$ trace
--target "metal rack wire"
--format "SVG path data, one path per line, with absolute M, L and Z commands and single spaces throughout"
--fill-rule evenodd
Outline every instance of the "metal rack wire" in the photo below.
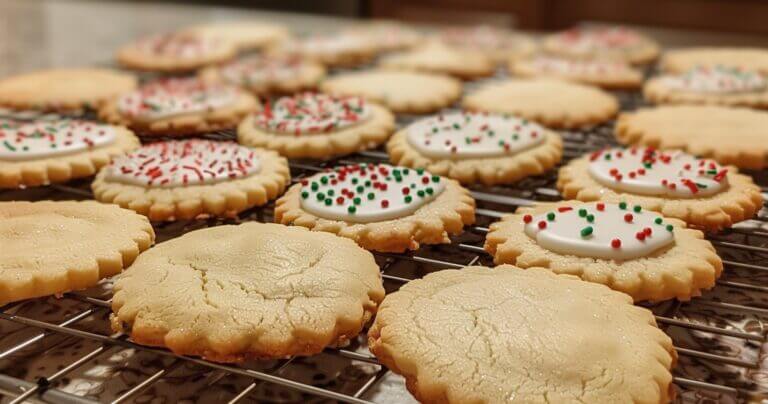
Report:
M 108 329 L 95 330 L 80 326 L 88 320 L 102 321 L 110 311 L 110 293 L 97 296 L 87 293 L 67 293 L 59 299 L 50 298 L 16 303 L 0 308 L 0 320 L 16 323 L 30 332 L 28 336 L 10 346 L 0 347 L 0 362 L 56 338 L 42 353 L 69 340 L 94 342 L 96 347 L 56 371 L 32 381 L 12 376 L 0 368 L 0 394 L 11 398 L 12 403 L 26 402 L 91 403 L 93 399 L 68 393 L 59 388 L 67 376 L 88 366 L 96 358 L 104 356 L 115 350 L 126 349 L 166 358 L 168 363 L 132 385 L 110 400 L 114 403 L 130 402 L 179 371 L 180 367 L 192 365 L 217 374 L 208 384 L 229 376 L 243 377 L 248 382 L 224 401 L 235 403 L 251 400 L 253 395 L 267 386 L 270 390 L 300 393 L 298 401 L 323 400 L 351 403 L 371 403 L 371 393 L 389 373 L 366 349 L 364 338 L 355 339 L 348 347 L 326 350 L 321 356 L 369 366 L 372 370 L 342 388 L 333 380 L 315 383 L 293 377 L 291 369 L 303 362 L 305 358 L 285 358 L 265 368 L 251 365 L 227 365 L 176 355 L 169 351 L 135 344 L 124 334 L 110 334 Z M 653 311 L 660 326 L 673 337 L 680 358 L 674 381 L 683 395 L 729 397 L 738 400 L 763 398 L 768 390 L 768 383 L 755 376 L 763 367 L 763 349 L 767 336 L 765 322 L 768 314 L 768 254 L 768 215 L 763 209 L 758 217 L 721 234 L 707 235 L 725 261 L 726 271 L 715 289 L 689 302 L 674 301 L 646 305 Z M 375 254 L 388 291 L 396 290 L 400 285 L 431 271 L 475 264 L 492 265 L 492 260 L 481 247 L 490 223 L 519 206 L 560 199 L 554 187 L 555 171 L 545 176 L 526 179 L 512 186 L 472 189 L 478 205 L 478 223 L 468 228 L 449 245 L 427 246 L 413 253 L 397 254 Z M 254 220 L 272 222 L 272 205 L 247 211 L 232 219 L 214 219 L 154 224 L 159 242 L 198 228 Z M 607 124 L 586 131 L 564 132 L 565 161 L 613 143 L 612 124 Z M 88 179 L 68 185 L 54 185 L 39 189 L 0 192 L 0 200 L 25 199 L 92 199 Z M 291 166 L 294 181 L 329 167 L 355 162 L 386 162 L 387 155 L 378 149 L 324 162 L 292 161 Z M 62 301 L 73 301 L 80 307 L 64 318 L 44 319 L 24 315 L 24 308 L 48 300 L 56 304 Z M 619 93 L 624 109 L 634 108 L 641 102 L 636 94 Z M 765 192 L 768 184 L 768 172 L 752 173 Z M 207 135 L 217 139 L 232 139 L 231 131 Z M 274 401 L 285 402 L 289 401 L 275 392 Z M 413 117 L 400 117 L 400 124 L 408 123 Z M 259 396 L 258 401 L 271 399 Z

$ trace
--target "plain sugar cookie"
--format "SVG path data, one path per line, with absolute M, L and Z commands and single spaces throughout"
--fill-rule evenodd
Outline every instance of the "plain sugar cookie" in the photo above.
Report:
M 616 123 L 615 134 L 619 141 L 624 144 L 641 145 L 662 149 L 681 149 L 700 157 L 712 158 L 722 164 L 751 169 L 761 169 L 768 166 L 768 112 L 757 111 L 744 108 L 732 108 L 716 106 L 682 106 L 662 106 L 654 108 L 643 108 L 633 112 L 622 113 Z
M 61 202 L 44 201 L 40 202 L 0 202 L 0 244 L 2 251 L 0 258 L 0 306 L 14 301 L 57 294 L 94 286 L 102 279 L 117 274 L 134 261 L 141 251 L 148 249 L 154 241 L 154 232 L 147 218 L 113 205 L 101 204 L 93 201 L 75 202 L 71 201 Z
M 619 106 L 616 98 L 599 89 L 590 86 L 549 79 L 510 79 L 505 81 L 491 83 L 464 97 L 462 105 L 469 110 L 493 113 L 509 114 L 532 120 L 552 128 L 576 128 L 596 125 L 611 119 L 618 112 Z
M 469 185 L 480 183 L 487 186 L 512 183 L 529 176 L 542 174 L 558 164 L 562 155 L 562 140 L 558 134 L 535 123 L 509 115 L 481 113 L 461 113 L 457 112 L 433 116 L 416 121 L 397 132 L 387 144 L 387 151 L 392 162 L 397 165 L 423 169 L 435 174 L 448 177 Z
M 451 75 L 463 79 L 472 79 L 490 76 L 495 72 L 496 64 L 492 59 L 479 51 L 454 48 L 437 41 L 431 41 L 406 51 L 383 56 L 378 64 L 382 67 L 392 69 L 410 70 Z
M 251 359 L 280 359 L 296 355 L 315 355 L 330 346 L 342 345 L 356 336 L 373 316 L 385 294 L 379 269 L 372 255 L 348 240 L 326 233 L 311 232 L 301 228 L 251 222 L 235 226 L 219 226 L 190 232 L 160 244 L 143 255 L 114 283 L 112 326 L 115 331 L 128 333 L 132 340 L 139 344 L 165 347 L 177 354 L 199 356 L 216 362 L 235 362 Z
M 0 80 L 0 106 L 15 109 L 25 109 L 61 111 L 77 110 L 83 108 L 97 108 L 105 102 L 121 94 L 135 89 L 137 85 L 137 79 L 132 75 L 108 69 L 90 68 L 77 68 L 75 69 L 64 69 L 42 70 L 30 73 L 12 76 Z
M 632 296 L 635 301 L 651 300 L 656 301 L 671 299 L 688 300 L 713 287 L 724 268 L 711 243 L 705 239 L 701 231 L 686 228 L 683 222 L 623 201 L 618 203 L 598 202 L 571 202 L 543 203 L 530 208 L 519 208 L 515 214 L 507 215 L 492 225 L 486 239 L 485 248 L 493 257 L 496 264 L 513 264 L 521 268 L 544 267 L 556 273 L 575 275 L 588 282 L 599 283 Z
M 412 169 L 381 164 L 360 164 L 340 167 L 308 178 L 293 186 L 277 201 L 275 209 L 275 220 L 280 223 L 306 227 L 313 230 L 331 232 L 354 240 L 365 249 L 388 252 L 400 252 L 417 249 L 420 244 L 439 244 L 450 243 L 449 235 L 460 234 L 464 226 L 473 223 L 475 219 L 475 204 L 468 191 L 455 181 L 432 174 L 422 169 Z
M 346 73 L 334 76 L 324 81 L 321 86 L 322 91 L 333 95 L 354 96 L 359 96 L 381 104 L 385 106 L 395 113 L 428 113 L 447 107 L 460 97 L 462 88 L 461 82 L 448 76 L 425 73 L 403 71 L 381 70 L 368 70 L 359 72 Z
M 633 305 L 629 296 L 567 275 L 557 275 L 540 268 L 524 270 L 507 265 L 493 268 L 475 266 L 456 270 L 442 270 L 410 282 L 386 297 L 368 334 L 369 347 L 381 362 L 394 372 L 405 376 L 407 389 L 422 403 L 478 403 L 499 404 L 512 402 L 587 403 L 668 403 L 674 398 L 672 369 L 677 357 L 670 338 L 658 328 L 650 310 Z

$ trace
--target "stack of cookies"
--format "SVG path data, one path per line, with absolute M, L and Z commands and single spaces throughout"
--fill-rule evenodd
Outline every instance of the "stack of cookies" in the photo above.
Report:
M 510 401 L 669 402 L 675 395 L 671 371 L 677 356 L 670 338 L 657 328 L 652 313 L 633 302 L 693 299 L 714 286 L 724 266 L 704 232 L 717 232 L 752 218 L 763 207 L 763 195 L 743 169 L 765 169 L 768 162 L 768 69 L 768 50 L 703 48 L 669 51 L 660 60 L 663 73 L 644 82 L 644 68 L 658 59 L 660 47 L 650 38 L 623 27 L 575 28 L 536 40 L 512 31 L 485 26 L 445 28 L 428 34 L 391 21 L 357 25 L 336 32 L 294 37 L 287 28 L 271 23 L 250 21 L 201 25 L 142 38 L 117 50 L 118 70 L 88 68 L 46 70 L 0 79 L 0 107 L 77 115 L 53 120 L 0 119 L 0 188 L 20 189 L 87 180 L 96 201 L 0 202 L 0 245 L 12 247 L 0 259 L 0 304 L 85 289 L 124 270 L 114 281 L 111 326 L 139 343 L 223 363 L 314 354 L 346 344 L 368 328 L 368 345 L 384 366 L 405 377 L 409 391 L 422 402 L 506 402 Z M 489 266 L 439 271 L 410 282 L 387 296 L 376 259 L 452 242 L 482 215 L 470 190 L 489 194 L 555 171 L 563 201 L 526 206 L 490 225 L 484 244 Z M 564 135 L 606 125 L 615 119 L 615 139 L 605 139 L 606 147 L 578 157 L 564 153 Z M 215 216 L 245 223 L 195 230 L 154 246 L 154 227 L 168 221 L 201 221 Z M 646 100 L 659 106 L 621 113 L 617 94 L 642 88 Z M 249 210 L 266 205 L 277 223 L 253 223 Z M 484 80 L 476 90 L 463 95 L 467 80 Z

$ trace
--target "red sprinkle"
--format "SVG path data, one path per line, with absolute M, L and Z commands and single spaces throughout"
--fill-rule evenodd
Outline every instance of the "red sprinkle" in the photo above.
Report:
M 544 229 L 548 226 L 547 225 L 546 221 L 539 221 L 538 224 L 538 228 L 540 229 Z
M 644 233 L 646 237 L 650 237 L 652 233 L 652 229 L 649 227 L 647 227 L 643 229 L 643 233 Z
M 616 249 L 621 247 L 621 240 L 619 239 L 613 239 L 611 242 L 611 247 Z
M 598 211 L 604 211 L 605 207 L 604 203 L 597 203 L 596 207 Z
M 565 207 L 559 207 L 558 210 L 560 212 L 565 212 L 573 210 L 573 208 L 571 207 L 567 207 L 567 206 Z
M 528 214 L 527 214 L 523 216 L 523 221 L 526 223 L 530 223 L 532 220 L 532 216 Z
M 641 241 L 644 241 L 646 237 L 646 234 L 642 231 L 640 231 L 636 233 L 636 238 Z
M 382 200 L 381 203 L 382 208 L 386 208 L 390 205 L 389 204 L 388 200 Z
M 628 213 L 624 215 L 624 219 L 626 222 L 631 223 L 633 220 L 633 215 L 629 213 Z

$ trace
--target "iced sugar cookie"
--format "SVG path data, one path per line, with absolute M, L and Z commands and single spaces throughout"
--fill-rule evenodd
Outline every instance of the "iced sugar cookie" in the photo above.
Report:
M 461 82 L 448 76 L 435 74 L 403 71 L 383 70 L 367 70 L 358 72 L 345 73 L 331 77 L 323 82 L 321 90 L 329 94 L 345 96 L 358 96 L 382 104 L 395 113 L 429 113 L 448 106 L 460 98 L 462 86 Z
M 583 83 L 605 88 L 636 88 L 641 86 L 643 79 L 643 73 L 623 62 L 600 60 L 590 60 L 572 59 L 560 57 L 539 55 L 531 58 L 517 59 L 510 60 L 509 69 L 513 75 L 525 77 L 550 77 Z
M 762 74 L 733 67 L 716 66 L 712 67 L 696 67 L 684 73 L 663 75 L 650 79 L 644 86 L 644 97 L 655 104 L 716 104 L 730 106 L 740 106 L 767 109 L 768 105 L 768 82 Z
M 232 21 L 203 24 L 188 28 L 184 32 L 192 34 L 195 36 L 221 41 L 230 42 L 236 45 L 239 50 L 245 50 L 262 49 L 288 39 L 290 37 L 290 33 L 287 27 L 269 22 L 244 20 L 245 21 Z
M 451 75 L 463 79 L 470 79 L 489 76 L 494 73 L 496 63 L 478 50 L 463 50 L 450 47 L 438 41 L 431 41 L 407 51 L 392 54 L 383 57 L 379 63 L 383 68 L 411 70 Z
M 210 65 L 225 62 L 235 56 L 237 49 L 236 44 L 218 38 L 187 33 L 176 33 L 149 36 L 120 48 L 117 54 L 117 62 L 127 68 L 146 71 L 169 72 L 181 72 L 192 71 Z
M 133 152 L 115 159 L 98 174 L 92 185 L 96 199 L 106 203 L 113 203 L 136 211 L 156 221 L 184 219 L 193 219 L 201 215 L 230 216 L 255 206 L 261 206 L 282 193 L 290 179 L 287 161 L 273 152 L 259 149 L 253 149 L 230 142 L 221 142 L 205 140 L 185 140 L 151 143 L 146 145 Z
M 258 96 L 268 96 L 274 94 L 290 94 L 315 89 L 320 82 L 325 76 L 326 71 L 323 65 L 296 57 L 286 56 L 273 56 L 267 57 L 256 55 L 234 61 L 218 67 L 211 67 L 201 71 L 201 78 L 205 81 L 211 83 L 222 83 L 227 85 L 238 86 L 245 89 Z
M 137 81 L 134 76 L 108 69 L 88 68 L 75 68 L 71 69 L 60 69 L 44 70 L 8 77 L 0 80 L 0 107 L 6 107 L 14 109 L 29 109 L 49 111 L 63 111 L 78 110 L 86 107 L 96 108 L 108 100 L 136 88 Z
M 665 52 L 660 63 L 662 70 L 672 73 L 684 73 L 696 67 L 710 67 L 723 66 L 768 74 L 768 50 L 760 48 L 716 47 L 694 47 L 672 50 Z
M 288 97 L 284 97 L 265 105 L 263 111 L 250 115 L 238 126 L 238 139 L 241 144 L 274 150 L 289 158 L 310 158 L 325 159 L 375 147 L 385 141 L 394 129 L 394 116 L 387 109 L 358 97 L 339 97 L 322 94 L 304 93 Z
M 385 293 L 378 267 L 372 255 L 348 240 L 329 234 L 273 224 L 251 222 L 235 226 L 220 226 L 189 232 L 180 237 L 162 243 L 141 256 L 114 284 L 112 326 L 115 331 L 130 334 L 131 339 L 140 344 L 166 347 L 177 354 L 199 356 L 216 362 L 236 362 L 253 359 L 282 359 L 290 356 L 319 354 L 325 347 L 342 345 L 356 336 L 373 316 Z
M 416 30 L 404 24 L 393 21 L 380 20 L 380 21 L 367 22 L 344 30 L 343 33 L 363 37 L 375 46 L 378 52 L 385 52 L 408 49 L 413 47 L 423 42 L 424 38 L 422 34 Z
M 332 34 L 312 35 L 283 42 L 269 49 L 269 55 L 284 55 L 297 57 L 310 60 L 328 67 L 350 67 L 359 65 L 369 62 L 376 56 L 377 46 L 364 37 L 350 33 L 341 32 Z
M 435 272 L 405 285 L 398 291 L 387 295 L 368 334 L 369 348 L 388 369 L 405 377 L 408 390 L 422 403 L 478 403 L 499 404 L 512 402 L 665 403 L 672 401 L 675 392 L 670 371 L 677 357 L 670 338 L 657 328 L 653 315 L 649 310 L 634 305 L 628 296 L 568 275 L 557 275 L 540 268 L 525 270 L 506 265 L 493 268 L 473 267 Z
M 467 51 L 479 51 L 497 63 L 505 63 L 512 59 L 523 57 L 532 54 L 538 46 L 530 37 L 508 30 L 485 25 L 463 27 L 459 26 L 451 27 L 441 30 L 438 34 L 439 39 L 448 46 Z
M 590 86 L 550 79 L 510 79 L 505 81 L 491 83 L 464 97 L 462 105 L 469 110 L 514 115 L 537 122 L 552 128 L 574 128 L 596 125 L 611 119 L 618 111 L 618 103 L 614 97 L 603 91 Z
M 61 120 L 30 122 L 23 122 L 0 119 L 0 188 L 14 188 L 22 186 L 35 186 L 65 182 L 71 179 L 91 176 L 113 158 L 139 147 L 139 141 L 133 133 L 122 127 L 77 120 Z
M 619 141 L 625 144 L 648 146 L 663 149 L 681 149 L 699 157 L 712 158 L 722 164 L 752 169 L 760 169 L 768 166 L 768 112 L 757 111 L 744 108 L 732 108 L 716 106 L 681 106 L 662 106 L 654 108 L 645 108 L 632 112 L 621 113 L 616 123 L 615 134 Z
M 562 155 L 562 140 L 558 134 L 530 121 L 507 115 L 478 113 L 448 113 L 421 119 L 397 132 L 386 145 L 392 163 L 402 166 L 425 169 L 435 174 L 452 178 L 464 184 L 480 183 L 488 185 L 511 183 L 526 177 L 544 173 L 559 163 Z
M 485 248 L 494 258 L 495 264 L 513 264 L 521 268 L 544 267 L 554 272 L 575 275 L 586 281 L 600 283 L 630 295 L 637 301 L 648 300 L 656 301 L 670 299 L 687 300 L 714 286 L 722 270 L 722 263 L 709 241 L 705 240 L 701 231 L 686 228 L 683 222 L 626 202 L 613 203 L 603 202 L 558 202 L 538 205 L 532 208 L 519 208 L 515 214 L 505 216 L 499 222 L 492 224 L 486 239 Z
M 545 37 L 543 44 L 544 50 L 555 55 L 583 59 L 606 59 L 626 62 L 632 64 L 644 64 L 652 62 L 659 56 L 659 46 L 655 41 L 631 29 L 618 26 L 616 27 L 577 27 Z
M 259 108 L 258 101 L 251 95 L 233 86 L 202 82 L 202 79 L 161 79 L 145 85 L 133 92 L 127 93 L 105 104 L 99 112 L 101 118 L 109 122 L 127 126 L 141 135 L 190 135 L 235 127 L 243 117 Z
M 45 201 L 41 202 L 0 202 L 0 245 L 2 249 L 0 256 L 0 306 L 14 301 L 57 294 L 94 286 L 102 279 L 117 274 L 134 261 L 140 252 L 149 248 L 154 241 L 154 232 L 147 219 L 131 211 L 93 201 L 77 202 L 72 201 L 60 202 Z
M 683 221 L 695 227 L 711 230 L 717 230 L 751 218 L 762 206 L 763 201 L 759 187 L 754 185 L 750 177 L 738 173 L 735 167 L 725 167 L 712 160 L 700 159 L 681 151 L 658 151 L 651 148 L 634 147 L 601 150 L 572 161 L 559 172 L 557 186 L 563 196 L 568 199 L 611 202 L 626 201 Z
M 420 244 L 450 243 L 449 235 L 461 233 L 463 226 L 474 222 L 474 202 L 467 191 L 456 182 L 430 173 L 424 170 L 384 165 L 362 164 L 342 167 L 310 177 L 293 186 L 277 202 L 275 210 L 275 220 L 280 223 L 297 225 L 320 231 L 331 232 L 354 240 L 366 249 L 390 252 L 400 252 L 417 249 Z

